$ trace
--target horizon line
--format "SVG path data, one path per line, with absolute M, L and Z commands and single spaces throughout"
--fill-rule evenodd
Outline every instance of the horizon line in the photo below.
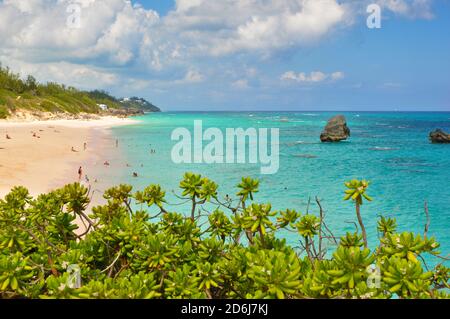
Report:
M 254 112 L 314 112 L 318 113 L 333 112 L 349 112 L 370 113 L 414 113 L 412 112 L 421 113 L 450 113 L 450 109 L 448 110 L 250 110 L 191 110 L 187 110 L 175 109 L 173 110 L 161 110 L 161 113 L 170 112 L 231 112 L 235 113 Z M 148 112 L 151 113 L 156 113 L 154 112 Z

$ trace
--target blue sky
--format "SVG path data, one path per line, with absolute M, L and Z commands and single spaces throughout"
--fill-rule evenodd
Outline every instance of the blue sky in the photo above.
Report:
M 57 24 L 67 22 L 58 6 L 31 8 L 0 0 L 0 21 L 7 21 L 12 18 L 21 19 L 21 24 L 7 30 L 0 22 L 0 35 L 7 40 L 0 47 L 0 61 L 23 73 L 31 73 L 41 80 L 54 80 L 86 89 L 102 88 L 118 96 L 140 95 L 166 110 L 353 110 L 365 111 L 404 110 L 425 111 L 429 110 L 450 111 L 450 2 L 445 0 L 376 0 L 372 1 L 334 0 L 244 0 L 240 1 L 184 0 L 171 1 L 167 0 L 137 1 L 127 4 L 120 0 L 82 0 L 80 29 L 57 28 Z M 377 3 L 382 10 L 382 29 L 369 29 L 366 25 L 367 14 L 365 10 L 370 3 Z M 53 26 L 43 19 L 54 21 Z
M 152 9 L 156 11 L 161 15 L 166 15 L 169 11 L 174 9 L 175 7 L 175 2 L 171 0 L 143 0 L 139 1 L 133 1 L 142 5 L 146 8 L 148 9 Z

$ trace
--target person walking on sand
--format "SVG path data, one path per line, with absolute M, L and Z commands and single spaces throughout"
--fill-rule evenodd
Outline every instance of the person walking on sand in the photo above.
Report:
M 83 175 L 83 170 L 81 166 L 80 166 L 78 170 L 79 181 L 80 183 Z
M 87 148 L 87 144 L 85 141 L 83 147 L 85 152 Z

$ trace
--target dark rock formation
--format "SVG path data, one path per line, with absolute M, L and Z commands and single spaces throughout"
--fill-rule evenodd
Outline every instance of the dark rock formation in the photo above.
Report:
M 125 117 L 141 115 L 145 114 L 143 110 L 135 108 L 123 108 L 119 109 L 109 109 L 105 111 L 102 112 L 102 115 L 110 115 L 120 117 Z
M 338 142 L 347 139 L 350 135 L 350 130 L 347 126 L 346 120 L 344 116 L 339 115 L 330 119 L 327 124 L 324 130 L 321 134 L 320 138 L 322 142 Z
M 430 133 L 429 138 L 432 143 L 450 143 L 450 134 L 445 133 L 445 132 L 440 129 L 436 129 L 436 130 Z

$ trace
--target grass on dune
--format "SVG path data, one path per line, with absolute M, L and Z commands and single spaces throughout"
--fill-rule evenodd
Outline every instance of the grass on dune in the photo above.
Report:
M 81 112 L 88 113 L 98 113 L 102 110 L 97 104 L 104 104 L 113 109 L 123 108 L 120 101 L 105 92 L 99 91 L 89 92 L 81 91 L 73 87 L 51 82 L 44 84 L 37 82 L 34 77 L 28 76 L 25 80 L 21 78 L 19 74 L 14 73 L 8 68 L 0 66 L 0 118 L 6 118 L 13 112 L 17 110 L 24 110 L 57 113 L 58 112 L 76 114 Z

